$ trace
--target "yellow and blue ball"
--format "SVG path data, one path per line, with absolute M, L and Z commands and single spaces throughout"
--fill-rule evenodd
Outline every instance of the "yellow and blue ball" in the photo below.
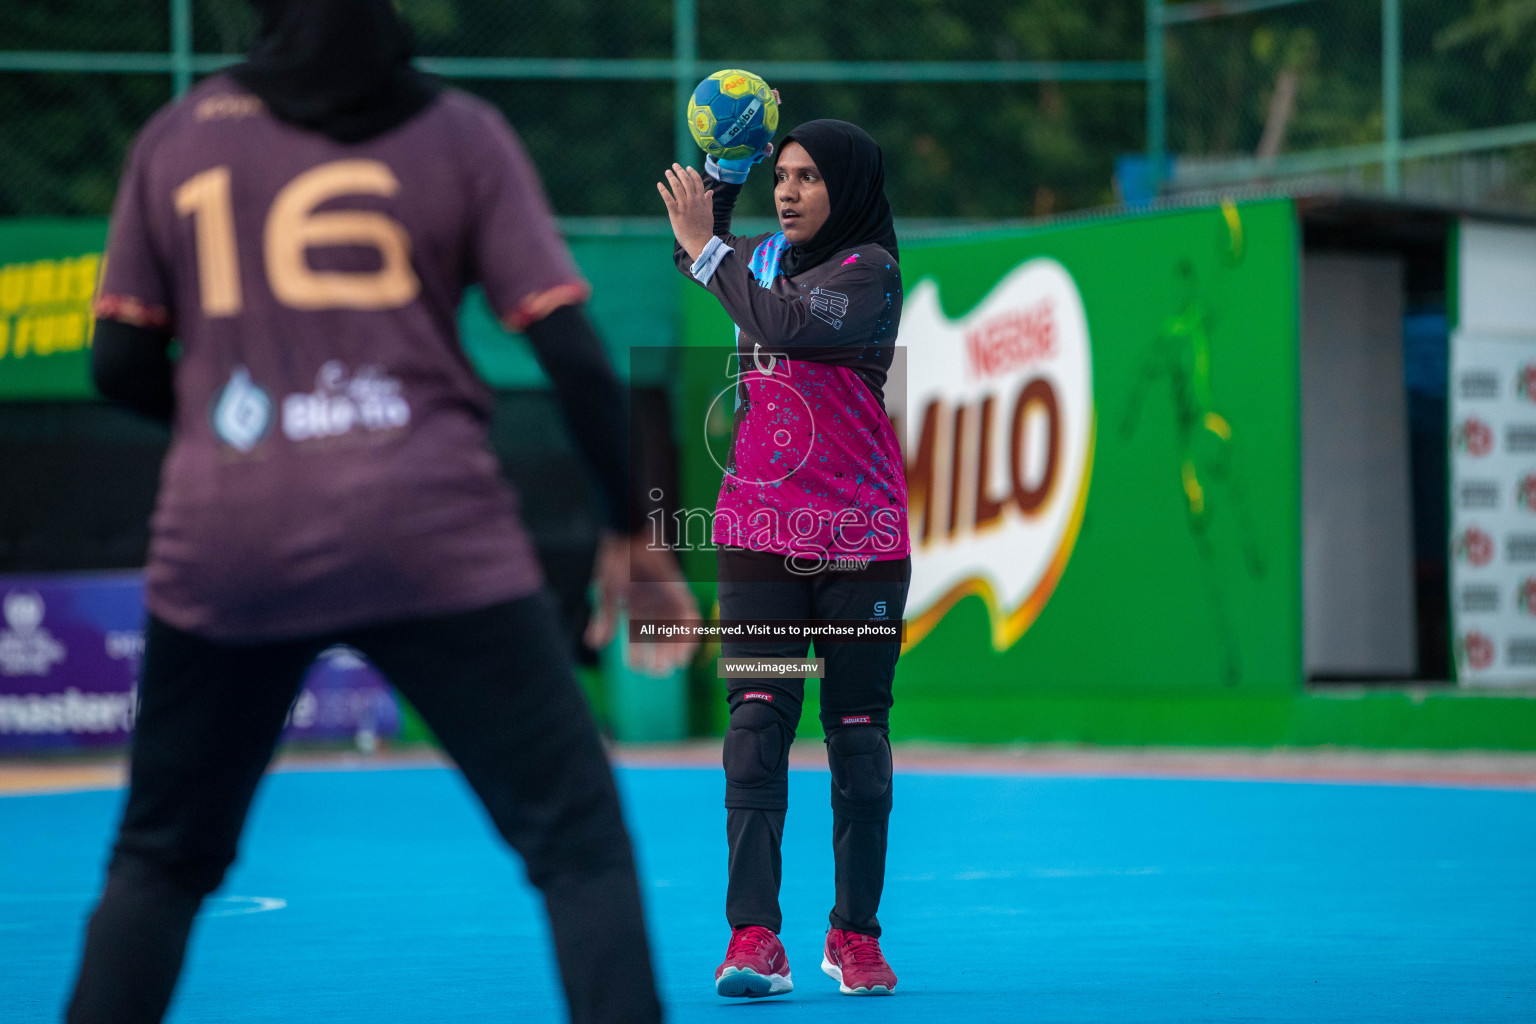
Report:
M 767 145 L 777 129 L 779 114 L 769 86 L 761 77 L 744 70 L 726 69 L 715 73 L 701 81 L 690 98 L 687 115 L 690 130 L 695 141 L 706 153 L 718 159 L 739 159 L 753 155 Z

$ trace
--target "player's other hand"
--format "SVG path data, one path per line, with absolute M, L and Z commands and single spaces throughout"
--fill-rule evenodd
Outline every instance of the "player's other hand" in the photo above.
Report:
M 593 615 L 583 639 L 594 649 L 605 647 L 613 638 L 621 605 L 632 620 L 677 619 L 698 620 L 699 609 L 670 551 L 650 546 L 648 534 L 643 533 L 630 538 L 605 533 L 600 543 L 593 577 L 599 593 Z M 696 639 L 683 642 L 629 643 L 629 665 L 649 674 L 663 675 L 689 662 L 698 646 Z
M 693 260 L 697 260 L 714 233 L 713 190 L 706 188 L 704 180 L 697 170 L 674 163 L 665 173 L 665 182 L 658 182 L 658 190 L 666 207 L 675 238 Z

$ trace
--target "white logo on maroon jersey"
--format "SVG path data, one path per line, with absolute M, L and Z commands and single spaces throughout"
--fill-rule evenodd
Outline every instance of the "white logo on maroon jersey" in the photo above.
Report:
M 322 366 L 316 376 L 316 386 L 314 392 L 291 394 L 283 401 L 283 432 L 293 442 L 344 435 L 358 428 L 371 432 L 403 428 L 409 424 L 411 416 L 409 404 L 400 394 L 402 388 L 399 381 L 386 375 L 381 366 L 371 365 L 362 367 L 349 377 L 347 369 L 341 362 L 332 360 Z
M 253 381 L 246 367 L 236 366 L 229 381 L 216 397 L 211 416 L 213 428 L 218 437 L 230 446 L 243 453 L 250 452 L 266 435 L 270 426 L 272 402 L 266 392 Z

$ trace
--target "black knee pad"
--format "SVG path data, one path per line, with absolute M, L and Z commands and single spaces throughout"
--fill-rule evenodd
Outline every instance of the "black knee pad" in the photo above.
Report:
M 850 816 L 878 818 L 888 814 L 892 803 L 892 763 L 890 747 L 885 729 L 874 725 L 833 727 L 827 734 L 828 755 L 832 778 L 832 803 L 834 810 Z
M 726 807 L 745 808 L 775 810 L 787 808 L 787 756 L 792 734 L 777 711 L 769 703 L 748 699 L 733 709 L 723 747 L 723 761 L 727 783 Z

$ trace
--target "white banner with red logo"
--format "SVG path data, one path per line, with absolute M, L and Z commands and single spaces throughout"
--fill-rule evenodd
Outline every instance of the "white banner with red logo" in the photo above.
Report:
M 1466 685 L 1529 685 L 1536 682 L 1536 335 L 1476 333 L 1464 330 L 1456 332 L 1451 345 L 1450 421 L 1451 601 L 1458 680 Z

